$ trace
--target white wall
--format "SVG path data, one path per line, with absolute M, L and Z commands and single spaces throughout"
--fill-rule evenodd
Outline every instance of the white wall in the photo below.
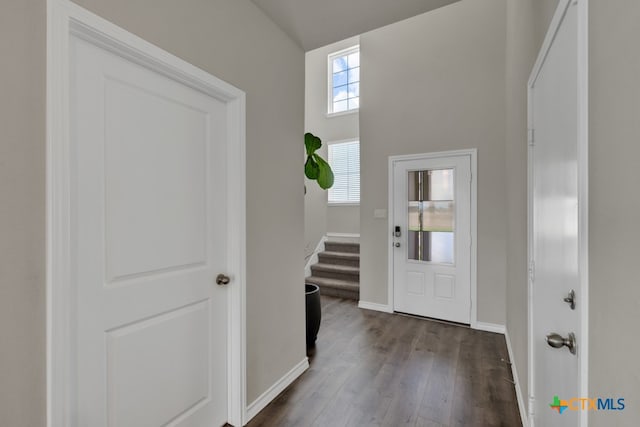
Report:
M 0 354 L 0 426 L 45 426 L 45 213 L 45 50 L 46 6 L 44 0 L 3 0 L 0 4 L 0 50 L 3 56 L 0 74 L 2 81 L 0 88 Z
M 247 382 L 249 404 L 305 357 L 304 278 L 302 264 L 304 217 L 302 174 L 304 119 L 304 52 L 249 0 L 137 0 L 78 0 L 80 5 L 242 89 L 247 95 Z M 3 228 L 0 241 L 0 329 L 0 426 L 44 426 L 45 364 L 44 340 L 45 332 L 44 224 L 45 190 L 44 160 L 45 156 L 45 0 L 5 0 L 0 5 L 0 42 L 5 59 L 2 69 L 4 82 L 0 101 L 3 138 L 0 167 L 3 200 L 0 206 L 0 222 Z
M 327 58 L 329 54 L 360 44 L 357 36 L 310 51 L 306 53 L 305 82 L 305 130 L 321 138 L 324 145 L 319 153 L 327 160 L 327 145 L 333 142 L 359 138 L 359 113 L 353 113 L 329 117 L 327 116 L 328 76 Z M 328 232 L 359 233 L 359 208 L 347 207 L 327 206 L 327 191 L 320 189 L 316 182 L 311 182 L 305 178 L 307 189 L 307 194 L 305 198 L 305 256 L 311 255 L 319 240 Z
M 506 11 L 505 0 L 463 0 L 431 12 L 361 35 L 362 90 L 360 116 L 361 139 L 365 142 L 361 151 L 361 300 L 383 304 L 387 304 L 387 264 L 388 238 L 387 219 L 373 219 L 374 208 L 387 209 L 388 185 L 387 156 L 471 148 L 478 148 L 478 317 L 480 321 L 505 324 L 506 267 L 505 132 L 505 57 Z

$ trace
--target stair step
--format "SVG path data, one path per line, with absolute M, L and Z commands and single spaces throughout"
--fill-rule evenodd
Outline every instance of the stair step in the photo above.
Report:
M 311 266 L 311 271 L 313 276 L 330 278 L 349 281 L 359 281 L 359 267 L 319 263 Z
M 359 267 L 359 254 L 357 253 L 333 252 L 329 251 L 325 251 L 318 254 L 319 263 L 326 264 L 344 265 L 345 266 Z
M 333 252 L 350 253 L 360 253 L 360 247 L 359 243 L 346 242 L 342 242 L 326 241 L 325 244 L 325 251 Z
M 359 284 L 356 282 L 323 277 L 311 276 L 306 278 L 306 282 L 315 284 L 319 286 L 321 295 L 333 296 L 348 299 L 359 300 Z

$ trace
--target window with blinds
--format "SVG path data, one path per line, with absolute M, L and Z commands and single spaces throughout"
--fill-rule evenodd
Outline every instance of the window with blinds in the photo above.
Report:
M 334 185 L 328 190 L 328 202 L 331 204 L 358 204 L 360 201 L 360 162 L 359 141 L 352 141 L 350 142 L 332 144 L 328 146 L 328 160 L 334 174 Z

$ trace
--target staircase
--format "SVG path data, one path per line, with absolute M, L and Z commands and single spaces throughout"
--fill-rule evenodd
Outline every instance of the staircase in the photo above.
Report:
M 336 242 L 328 241 L 325 244 L 325 250 L 318 255 L 319 262 L 311 266 L 311 276 L 306 278 L 306 282 L 317 284 L 320 288 L 321 295 L 326 295 L 355 300 L 359 300 L 359 243 Z

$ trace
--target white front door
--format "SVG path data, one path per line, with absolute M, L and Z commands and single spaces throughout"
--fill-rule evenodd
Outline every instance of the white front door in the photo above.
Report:
M 471 296 L 471 154 L 451 156 L 417 157 L 413 159 L 392 161 L 393 186 L 392 235 L 394 311 L 470 324 Z
M 72 317 L 76 398 L 74 421 L 77 426 L 105 427 L 222 426 L 227 420 L 227 288 L 215 284 L 216 274 L 226 272 L 226 149 L 227 115 L 225 103 L 153 70 L 73 35 L 70 40 L 71 210 L 73 310 Z
M 579 211 L 579 173 L 583 166 L 579 162 L 579 109 L 578 6 L 573 2 L 565 1 L 558 9 L 548 37 L 548 42 L 541 52 L 539 66 L 534 72 L 530 85 L 530 122 L 533 137 L 529 153 L 530 177 L 530 288 L 530 330 L 532 382 L 533 422 L 535 426 L 554 427 L 580 426 L 581 402 L 574 399 L 582 398 L 580 386 L 580 363 L 585 354 L 581 317 L 584 309 L 585 296 L 581 291 L 580 243 L 582 238 Z M 573 352 L 567 344 L 574 338 L 576 343 Z M 575 294 L 574 305 L 569 301 L 572 290 Z

